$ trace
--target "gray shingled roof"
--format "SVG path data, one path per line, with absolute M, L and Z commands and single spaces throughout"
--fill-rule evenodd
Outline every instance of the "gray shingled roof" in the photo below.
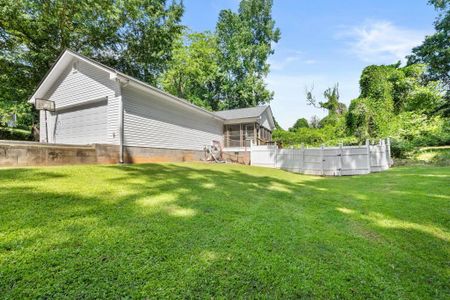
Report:
M 238 109 L 227 110 L 214 112 L 214 114 L 227 120 L 234 119 L 250 118 L 254 118 L 258 117 L 266 110 L 268 106 L 259 106 L 255 107 Z

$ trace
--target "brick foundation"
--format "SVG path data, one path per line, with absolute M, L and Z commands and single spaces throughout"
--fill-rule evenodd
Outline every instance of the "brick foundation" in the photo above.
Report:
M 232 151 L 224 151 L 222 154 L 222 158 L 226 161 L 236 163 L 249 165 L 250 163 L 250 151 L 240 151 L 236 152 Z

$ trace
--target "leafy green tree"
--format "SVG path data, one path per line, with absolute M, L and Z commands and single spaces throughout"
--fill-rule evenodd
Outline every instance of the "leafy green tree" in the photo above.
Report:
M 207 31 L 206 33 L 192 33 L 181 37 L 177 43 L 173 53 L 173 58 L 168 69 L 161 78 L 161 86 L 167 91 L 182 98 L 186 99 L 199 106 L 212 110 L 219 110 L 219 103 L 217 95 L 218 87 L 219 69 L 217 60 L 218 54 L 216 44 L 216 37 Z
M 289 128 L 289 131 L 294 132 L 298 130 L 300 128 L 309 128 L 309 125 L 307 119 L 303 118 L 301 118 L 297 120 L 291 128 Z
M 441 112 L 448 116 L 450 115 L 450 0 L 430 0 L 429 3 L 434 6 L 440 13 L 434 24 L 436 32 L 431 35 L 426 37 L 423 44 L 413 49 L 413 55 L 409 56 L 409 64 L 420 62 L 425 63 L 428 69 L 427 76 L 428 79 L 434 81 L 439 80 L 441 83 L 443 88 L 446 92 L 446 101 L 435 111 Z
M 227 10 L 221 10 L 216 28 L 219 56 L 219 66 L 222 76 L 220 86 L 220 93 L 219 97 L 224 109 L 248 107 L 269 102 L 273 97 L 273 93 L 268 90 L 264 81 L 269 71 L 268 57 L 274 53 L 273 46 L 280 39 L 280 31 L 276 26 L 271 14 L 272 6 L 272 0 L 242 0 L 237 13 Z
M 135 77 L 153 85 L 157 85 L 158 78 L 163 72 L 167 70 L 168 65 L 172 58 L 172 51 L 175 43 L 185 27 L 180 23 L 184 10 L 182 1 L 172 0 L 169 5 L 166 0 L 129 0 L 125 1 L 112 1 L 121 12 L 121 19 L 120 28 L 114 34 L 119 37 L 119 44 L 114 44 L 109 55 L 103 52 L 96 51 L 100 61 L 109 61 L 110 65 L 122 71 L 127 74 Z
M 68 48 L 89 56 L 154 85 L 160 73 L 164 71 L 170 58 L 174 40 L 183 28 L 180 24 L 183 8 L 182 4 L 177 2 L 168 5 L 166 0 L 132 0 L 126 1 L 92 0 L 41 1 L 35 0 L 0 0 L 0 101 L 12 110 L 17 110 L 17 106 L 21 107 L 30 94 L 61 52 Z M 29 114 L 32 108 L 28 106 Z

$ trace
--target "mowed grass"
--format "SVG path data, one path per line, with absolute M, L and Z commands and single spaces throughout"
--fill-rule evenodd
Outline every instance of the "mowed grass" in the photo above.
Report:
M 450 291 L 449 251 L 450 231 L 450 167 L 400 167 L 381 173 L 362 176 L 325 178 L 300 175 L 277 170 L 228 164 L 217 165 L 183 163 L 112 166 L 74 166 L 39 168 L 0 169 L 0 297 L 8 299 L 35 298 L 267 298 L 333 298 L 448 299 Z

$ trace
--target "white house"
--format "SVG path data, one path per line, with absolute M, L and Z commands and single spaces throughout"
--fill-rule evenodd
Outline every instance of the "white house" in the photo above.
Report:
M 213 141 L 218 141 L 225 147 L 224 151 L 246 151 L 251 141 L 257 144 L 271 142 L 271 133 L 275 126 L 270 106 L 265 106 L 216 112 L 210 112 L 120 72 L 79 54 L 66 50 L 60 56 L 54 65 L 42 81 L 28 102 L 34 103 L 39 98 L 54 101 L 56 110 L 52 112 L 40 111 L 40 142 L 83 145 L 88 144 L 119 145 L 122 159 L 124 147 L 137 147 L 201 151 Z

